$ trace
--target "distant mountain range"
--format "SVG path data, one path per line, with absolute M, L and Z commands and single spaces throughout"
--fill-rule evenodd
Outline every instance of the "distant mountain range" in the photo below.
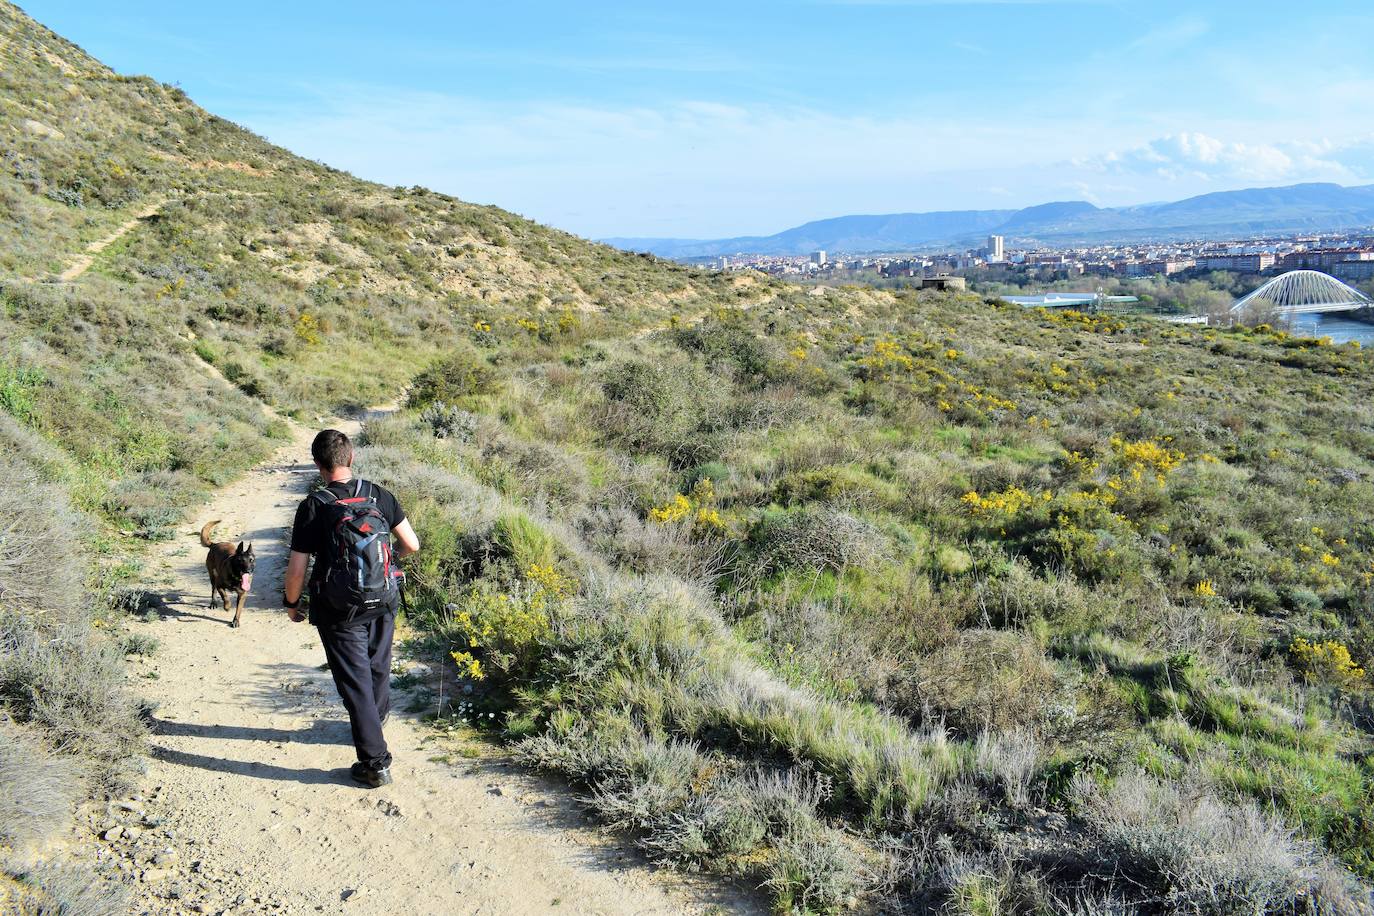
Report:
M 661 238 L 610 238 L 601 240 L 619 248 L 684 259 L 744 253 L 794 255 L 821 249 L 834 252 L 896 252 L 943 246 L 975 245 L 989 234 L 1005 235 L 1009 247 L 1034 244 L 1230 237 L 1255 234 L 1334 230 L 1374 225 L 1374 185 L 1346 187 L 1330 183 L 1306 183 L 1288 186 L 1210 193 L 1173 202 L 1101 209 L 1085 201 L 1052 202 L 1016 210 L 977 210 L 845 216 L 815 221 L 771 235 L 708 240 Z

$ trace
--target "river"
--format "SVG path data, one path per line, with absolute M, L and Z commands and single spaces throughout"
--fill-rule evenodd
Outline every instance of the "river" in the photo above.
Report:
M 1355 321 L 1342 317 L 1338 314 L 1307 314 L 1294 317 L 1292 332 L 1304 336 L 1321 337 L 1326 336 L 1331 338 L 1334 343 L 1342 343 L 1354 340 L 1359 342 L 1362 347 L 1374 346 L 1374 324 Z

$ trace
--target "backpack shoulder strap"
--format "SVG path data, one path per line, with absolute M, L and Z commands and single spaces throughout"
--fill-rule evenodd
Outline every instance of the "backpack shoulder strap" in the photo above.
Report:
M 314 491 L 310 494 L 310 498 L 319 498 L 319 502 L 325 505 L 329 505 L 336 501 L 336 497 L 327 487 Z

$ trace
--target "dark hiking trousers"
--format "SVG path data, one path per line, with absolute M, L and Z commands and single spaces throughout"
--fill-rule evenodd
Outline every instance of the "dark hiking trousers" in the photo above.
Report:
M 373 620 L 341 626 L 318 628 L 336 688 L 350 717 L 352 736 L 358 760 L 375 769 L 389 766 L 392 760 L 383 735 L 381 721 L 390 710 L 390 673 L 395 614 L 389 613 Z

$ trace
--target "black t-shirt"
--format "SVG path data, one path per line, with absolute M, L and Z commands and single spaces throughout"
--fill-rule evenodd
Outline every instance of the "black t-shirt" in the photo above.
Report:
M 322 506 L 321 497 L 312 493 L 299 504 L 294 521 L 290 544 L 291 551 L 316 555 L 311 581 L 319 581 L 323 578 L 332 559 L 327 551 L 323 551 L 329 535 L 326 523 L 317 512 Z M 347 498 L 359 495 L 372 497 L 393 531 L 406 517 L 395 496 L 384 488 L 371 482 L 354 479 L 332 483 L 326 488 L 337 498 Z

